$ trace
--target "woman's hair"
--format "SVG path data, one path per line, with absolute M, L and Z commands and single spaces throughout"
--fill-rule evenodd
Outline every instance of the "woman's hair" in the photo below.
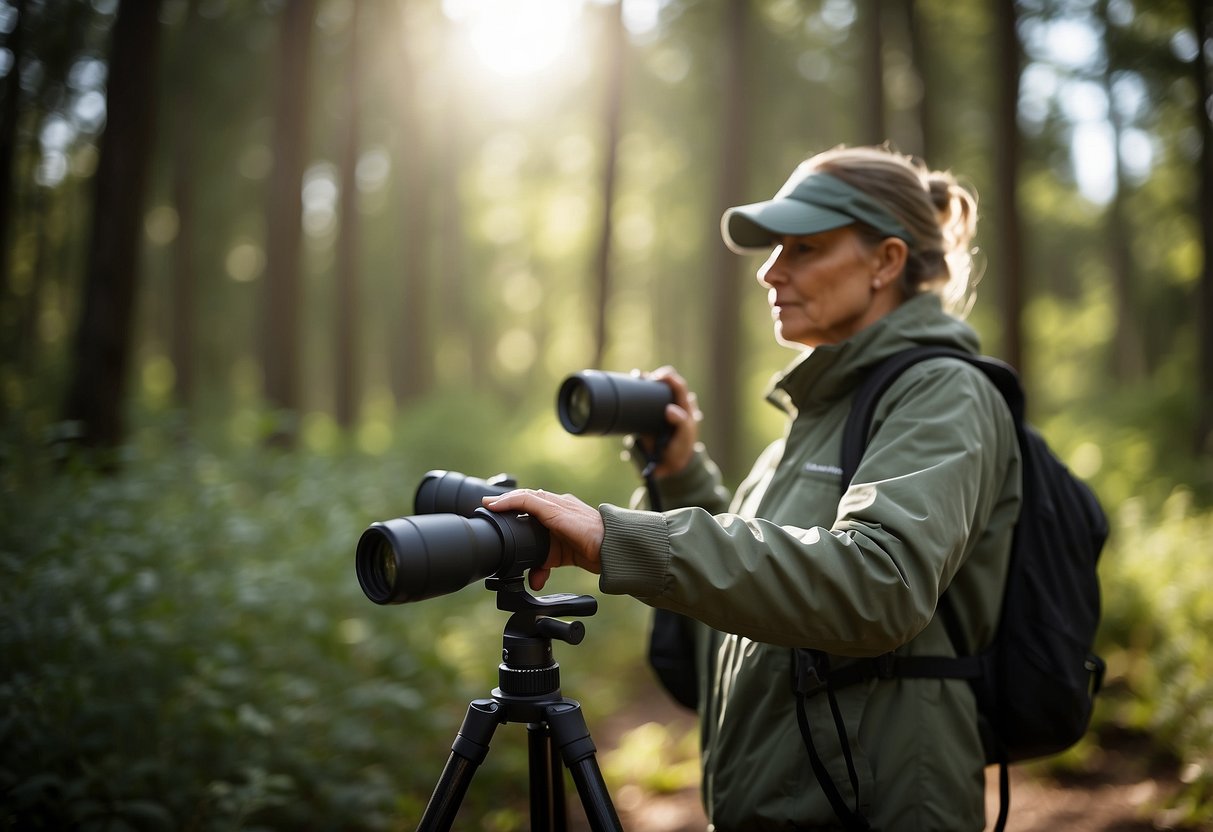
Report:
M 959 183 L 950 172 L 931 171 L 918 160 L 885 147 L 844 147 L 820 153 L 808 161 L 813 168 L 828 173 L 875 198 L 909 231 L 915 241 L 910 246 L 902 281 L 907 297 L 930 290 L 936 292 L 950 311 L 963 315 L 971 305 L 974 284 L 972 243 L 977 224 L 977 197 L 975 192 Z M 884 236 L 860 223 L 861 234 L 874 243 Z

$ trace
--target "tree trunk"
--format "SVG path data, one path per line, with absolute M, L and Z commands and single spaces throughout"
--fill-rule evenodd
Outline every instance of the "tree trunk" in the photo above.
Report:
M 16 158 L 17 124 L 20 113 L 21 92 L 20 77 L 23 54 L 24 35 L 27 24 L 27 0 L 14 0 L 13 9 L 17 19 L 14 27 L 4 45 L 10 53 L 12 62 L 5 79 L 3 104 L 0 113 L 0 304 L 7 305 L 9 290 L 10 248 L 13 211 L 12 183 Z M 10 321 L 0 321 L 0 324 L 10 324 Z
M 439 295 L 439 305 L 437 327 L 439 338 L 429 347 L 439 354 L 439 385 L 453 379 L 461 384 L 482 385 L 485 381 L 484 357 L 478 353 L 484 335 L 476 319 L 476 299 L 464 279 L 467 268 L 460 176 L 466 161 L 463 157 L 463 137 L 467 129 L 463 117 L 466 96 L 462 93 L 459 73 L 450 72 L 444 82 L 447 88 L 441 114 L 435 175 L 438 181 L 439 215 L 437 280 Z
M 402 221 L 399 256 L 402 298 L 395 310 L 390 309 L 387 327 L 393 391 L 397 402 L 401 404 L 417 400 L 427 394 L 433 386 L 433 375 L 430 288 L 426 266 L 431 225 L 429 218 L 430 196 L 425 166 L 427 156 L 426 125 L 419 112 L 417 101 L 417 68 L 411 61 L 407 49 L 401 49 L 397 65 L 401 130 L 396 159 L 402 173 L 398 179 Z M 407 43 L 411 34 L 406 28 L 405 3 L 401 3 L 399 11 L 400 31 L 399 43 Z
M 294 0 L 283 5 L 280 30 L 279 57 L 272 145 L 274 160 L 269 182 L 266 242 L 266 262 L 261 331 L 265 397 L 270 407 L 293 415 L 300 407 L 300 324 L 302 301 L 302 281 L 300 257 L 302 204 L 301 186 L 307 155 L 307 108 L 310 72 L 310 56 L 315 0 Z M 285 445 L 293 444 L 294 425 L 285 422 L 277 425 L 271 441 Z
M 704 424 L 706 437 L 716 461 L 728 476 L 739 476 L 740 426 L 740 294 L 746 283 L 738 276 L 738 259 L 721 245 L 716 245 L 712 267 L 709 354 L 713 376 L 708 399 L 708 419 Z M 725 11 L 725 32 L 720 133 L 722 137 L 720 171 L 714 216 L 717 220 L 728 207 L 743 202 L 748 118 L 746 105 L 749 91 L 746 84 L 747 42 L 749 16 L 747 0 L 728 0 Z
M 188 413 L 196 394 L 195 367 L 197 269 L 195 265 L 194 226 L 194 183 L 195 147 L 193 139 L 195 128 L 197 68 L 199 34 L 198 0 L 189 0 L 179 45 L 175 58 L 176 80 L 173 97 L 174 148 L 172 198 L 179 225 L 172 249 L 172 283 L 170 357 L 175 373 L 174 398 L 178 406 Z
M 1107 244 L 1106 248 L 1108 267 L 1111 275 L 1117 325 L 1113 345 L 1113 376 L 1123 382 L 1140 380 L 1145 376 L 1144 346 L 1136 304 L 1133 295 L 1133 258 L 1130 244 L 1131 232 L 1125 220 L 1125 192 L 1127 187 L 1120 150 L 1120 142 L 1124 127 L 1116 105 L 1109 106 L 1109 121 L 1113 132 L 1115 193 L 1107 211 L 1104 231 Z M 1114 42 L 1113 27 L 1108 18 L 1108 0 L 1100 0 L 1097 11 L 1105 29 L 1105 48 L 1107 57 L 1103 72 L 1102 83 L 1109 102 L 1113 102 L 1113 73 L 1119 66 Z
M 1002 316 L 1002 357 L 1022 374 L 1027 375 L 1022 339 L 1023 277 L 1021 220 L 1018 205 L 1018 178 L 1020 162 L 1020 137 L 1017 120 L 1020 77 L 1021 49 L 1016 29 L 1017 17 L 1014 3 L 1003 0 L 993 0 L 995 52 L 995 76 L 999 85 L 996 97 L 994 197 L 998 268 L 997 274 L 1001 284 L 1000 309 Z
M 595 261 L 596 291 L 595 295 L 594 352 L 590 367 L 602 368 L 608 340 L 607 314 L 611 291 L 611 264 L 612 212 L 616 189 L 618 144 L 620 130 L 625 46 L 626 36 L 622 18 L 622 0 L 615 0 L 606 11 L 604 38 L 604 66 L 606 75 L 603 122 L 602 215 L 599 241 Z
M 341 140 L 340 161 L 340 191 L 341 199 L 337 248 L 337 265 L 335 302 L 336 322 L 335 365 L 336 421 L 342 428 L 349 429 L 355 425 L 358 417 L 359 386 L 357 368 L 357 303 L 359 292 L 359 250 L 360 230 L 356 169 L 359 155 L 361 106 L 360 24 L 359 3 L 354 3 L 351 8 L 346 64 L 344 130 Z
M 884 142 L 888 138 L 885 111 L 882 3 L 878 0 L 859 5 L 862 45 L 862 70 L 860 74 L 864 89 L 859 96 L 863 106 L 860 132 L 864 143 L 876 145 Z
M 1201 141 L 1199 168 L 1199 214 L 1202 239 L 1203 259 L 1199 282 L 1197 331 L 1200 339 L 1198 394 L 1195 446 L 1198 453 L 1213 453 L 1213 123 L 1207 108 L 1213 94 L 1210 84 L 1210 68 L 1207 49 L 1198 49 L 1193 68 L 1197 90 L 1194 112 Z M 1213 36 L 1207 0 L 1191 0 L 1192 23 L 1199 43 L 1207 44 Z
M 121 0 L 113 26 L 107 93 L 107 125 L 100 140 L 93 218 L 83 305 L 75 336 L 71 374 L 64 409 L 65 418 L 79 422 L 83 444 L 98 447 L 115 447 L 125 439 L 126 427 L 123 411 L 132 346 L 132 321 L 138 283 L 141 222 L 153 140 L 159 34 L 159 0 Z
M 905 7 L 907 38 L 907 46 L 910 56 L 910 62 L 917 77 L 920 92 L 915 107 L 917 140 L 916 145 L 900 148 L 904 151 L 918 154 L 934 166 L 943 167 L 943 163 L 936 160 L 937 148 L 935 138 L 934 112 L 931 105 L 934 86 L 931 82 L 931 45 L 917 0 L 906 0 Z

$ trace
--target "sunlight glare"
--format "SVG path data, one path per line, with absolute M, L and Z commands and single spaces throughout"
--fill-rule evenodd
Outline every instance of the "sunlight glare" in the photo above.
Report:
M 1075 127 L 1071 143 L 1071 157 L 1079 190 L 1089 200 L 1098 204 L 1105 204 L 1112 199 L 1116 191 L 1115 168 L 1115 142 L 1111 125 L 1106 122 L 1084 122 Z
M 552 65 L 567 49 L 580 4 L 547 0 L 444 0 L 443 8 L 449 18 L 465 25 L 468 39 L 477 57 L 486 68 L 503 77 L 515 79 L 534 74 Z

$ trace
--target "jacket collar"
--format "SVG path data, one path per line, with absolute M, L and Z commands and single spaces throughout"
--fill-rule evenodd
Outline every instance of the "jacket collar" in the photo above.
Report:
M 891 355 L 918 345 L 941 345 L 976 353 L 981 345 L 976 333 L 968 324 L 943 312 L 939 297 L 933 293 L 924 293 L 908 300 L 892 312 L 845 341 L 808 350 L 790 363 L 787 368 L 773 379 L 766 399 L 792 415 L 814 404 L 833 401 L 851 392 L 870 368 Z

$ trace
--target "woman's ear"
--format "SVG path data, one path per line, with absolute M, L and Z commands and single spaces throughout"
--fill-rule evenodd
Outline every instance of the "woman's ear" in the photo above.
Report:
M 904 272 L 908 257 L 908 246 L 905 241 L 895 237 L 886 237 L 877 244 L 873 251 L 873 262 L 874 268 L 872 276 L 873 284 L 888 285 L 899 279 Z

